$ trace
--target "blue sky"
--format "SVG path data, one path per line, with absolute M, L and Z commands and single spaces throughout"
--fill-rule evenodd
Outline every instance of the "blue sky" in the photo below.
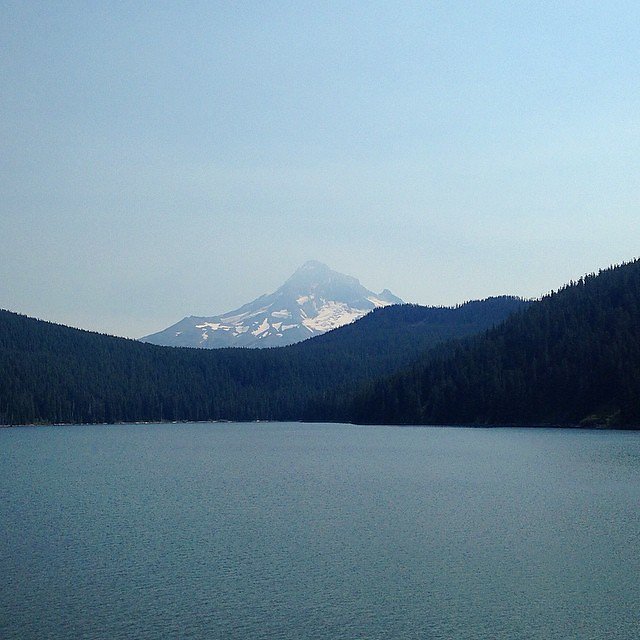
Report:
M 387 287 L 406 300 L 426 304 L 448 304 L 504 293 L 535 297 L 587 272 L 638 256 L 640 217 L 640 4 L 633 2 L 449 2 L 64 2 L 3 2 L 0 7 L 0 307 L 80 327 L 135 337 L 163 328 L 186 315 L 214 315 L 276 288 L 304 261 L 316 258 L 378 290 Z

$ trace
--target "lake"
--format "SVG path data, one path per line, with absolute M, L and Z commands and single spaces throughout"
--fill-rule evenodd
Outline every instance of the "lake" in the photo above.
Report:
M 635 639 L 640 637 L 640 432 L 551 429 L 497 429 L 368 427 L 345 425 L 263 423 L 28 427 L 0 430 L 0 638 L 53 638 L 396 639 Z

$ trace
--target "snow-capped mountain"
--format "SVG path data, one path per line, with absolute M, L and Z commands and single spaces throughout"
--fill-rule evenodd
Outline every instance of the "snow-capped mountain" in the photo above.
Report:
M 274 293 L 264 295 L 238 309 L 218 316 L 208 317 L 188 317 L 160 332 L 141 338 L 142 341 L 165 346 L 183 346 L 205 348 L 238 347 L 268 347 L 289 345 L 326 332 L 359 319 L 374 308 L 402 303 L 401 299 L 395 296 L 387 289 L 377 294 L 365 288 L 356 278 L 333 271 L 326 265 L 316 261 L 309 261 L 303 265 Z

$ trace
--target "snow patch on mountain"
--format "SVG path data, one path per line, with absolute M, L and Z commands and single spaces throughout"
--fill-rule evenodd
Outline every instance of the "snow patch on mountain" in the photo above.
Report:
M 255 336 L 259 336 L 265 332 L 270 328 L 270 325 L 266 317 L 264 319 L 258 328 L 254 331 L 251 333 Z
M 302 321 L 303 325 L 312 331 L 323 332 L 346 325 L 363 316 L 362 310 L 350 308 L 346 303 L 332 301 L 326 301 L 318 310 L 317 316 L 311 318 L 307 317 Z M 386 306 L 382 304 L 375 306 Z

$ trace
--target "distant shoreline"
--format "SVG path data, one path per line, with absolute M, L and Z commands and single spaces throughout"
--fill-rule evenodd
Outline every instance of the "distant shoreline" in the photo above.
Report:
M 640 431 L 640 425 L 619 426 L 568 424 L 546 424 L 542 423 L 528 424 L 483 424 L 479 423 L 459 424 L 380 424 L 374 423 L 370 424 L 346 422 L 287 420 L 204 420 L 199 421 L 185 420 L 167 421 L 129 421 L 90 423 L 62 422 L 50 423 L 0 424 L 0 429 L 27 428 L 66 426 L 128 426 L 186 424 L 253 424 L 257 423 L 270 424 L 283 424 L 292 423 L 313 425 L 318 424 L 338 424 L 367 427 L 384 426 L 402 428 L 440 428 L 495 429 L 564 429 L 598 431 Z

